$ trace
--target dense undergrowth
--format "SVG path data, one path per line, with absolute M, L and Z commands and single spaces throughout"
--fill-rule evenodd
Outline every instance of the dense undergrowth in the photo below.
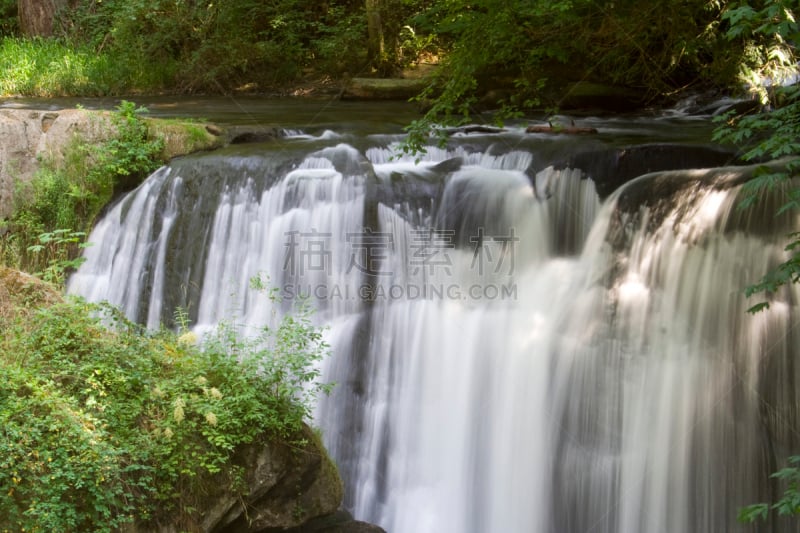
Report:
M 0 396 L 0 513 L 3 519 L 0 531 L 53 531 L 66 532 L 113 531 L 126 522 L 177 524 L 190 531 L 202 514 L 201 499 L 222 486 L 245 492 L 242 466 L 233 464 L 234 451 L 243 445 L 274 440 L 291 443 L 297 440 L 315 395 L 325 388 L 317 382 L 315 364 L 327 349 L 305 311 L 284 319 L 276 328 L 262 330 L 245 341 L 233 325 L 223 326 L 198 347 L 192 333 L 148 332 L 122 318 L 113 308 L 91 305 L 78 300 L 44 306 L 33 312 L 0 314 L 0 378 L 4 384 Z M 4 305 L 28 306 L 36 295 Z M 0 266 L 0 280 L 13 274 Z
M 0 14 L 0 70 L 0 94 L 38 96 L 78 95 L 91 96 L 165 92 L 176 93 L 221 93 L 239 89 L 266 90 L 289 85 L 313 72 L 314 78 L 369 71 L 363 40 L 367 25 L 358 3 L 343 1 L 321 3 L 304 0 L 209 2 L 89 0 L 78 0 L 51 15 L 53 31 L 47 38 L 20 38 L 14 14 Z

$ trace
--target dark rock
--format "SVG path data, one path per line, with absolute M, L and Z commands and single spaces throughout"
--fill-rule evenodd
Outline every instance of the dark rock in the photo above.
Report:
M 675 225 L 696 215 L 695 199 L 703 197 L 702 192 L 709 190 L 724 190 L 739 186 L 753 179 L 764 167 L 773 172 L 784 172 L 788 159 L 774 161 L 766 165 L 760 164 L 658 172 L 645 175 L 624 187 L 620 192 L 616 211 L 630 221 L 638 219 L 642 208 L 647 208 L 649 229 L 653 229 L 661 225 L 668 216 L 676 216 Z M 787 199 L 785 190 L 793 185 L 788 183 L 783 187 L 776 187 L 772 190 L 763 192 L 757 204 L 752 209 L 761 214 L 754 217 L 752 212 L 745 209 L 736 209 L 726 219 L 725 232 L 744 231 L 750 234 L 773 235 L 791 232 L 794 217 L 776 214 Z
M 230 142 L 232 144 L 241 144 L 265 142 L 274 140 L 277 138 L 281 137 L 281 132 L 275 128 L 267 128 L 257 131 L 246 131 L 238 133 L 233 132 L 233 137 Z
M 463 157 L 453 157 L 455 158 L 448 159 L 439 163 L 432 168 L 433 171 L 444 174 L 457 171 L 463 166 Z
M 370 523 L 354 520 L 351 514 L 345 510 L 340 510 L 335 513 L 314 519 L 299 527 L 288 530 L 281 530 L 282 533 L 386 533 L 384 529 Z M 270 530 L 263 533 L 278 533 L 278 530 Z
M 556 96 L 559 109 L 597 109 L 609 111 L 622 112 L 634 111 L 640 109 L 645 103 L 642 92 L 633 90 L 628 88 L 597 83 L 581 81 L 568 85 L 564 93 Z
M 375 525 L 359 521 L 352 521 L 322 530 L 320 530 L 320 533 L 386 533 L 385 530 Z
M 446 129 L 445 131 L 446 135 L 463 134 L 479 133 L 496 134 L 502 133 L 506 131 L 504 128 L 481 125 L 468 125 L 460 127 Z
M 318 437 L 310 428 L 305 427 L 303 437 L 306 443 L 303 447 L 276 442 L 262 447 L 249 446 L 240 451 L 234 463 L 247 468 L 246 483 L 248 488 L 246 496 L 240 496 L 234 492 L 224 491 L 210 501 L 202 523 L 203 530 L 218 533 L 245 533 L 296 528 L 317 517 L 335 513 L 341 504 L 343 496 L 343 486 L 335 466 L 329 458 Z
M 713 146 L 697 146 L 678 144 L 647 144 L 578 153 L 552 165 L 557 169 L 570 168 L 582 169 L 588 178 L 593 180 L 599 196 L 605 198 L 623 184 L 637 177 L 651 172 L 695 168 L 704 168 L 729 165 L 737 161 L 736 156 L 730 151 Z

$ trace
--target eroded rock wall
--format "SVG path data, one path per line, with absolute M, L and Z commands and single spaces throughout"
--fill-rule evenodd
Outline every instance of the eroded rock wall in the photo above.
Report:
M 57 112 L 19 109 L 1 109 L 0 114 L 0 219 L 10 216 L 14 203 L 14 194 L 19 184 L 29 181 L 38 169 L 41 161 L 48 158 L 61 158 L 67 145 L 76 134 L 91 142 L 98 141 L 106 137 L 111 129 L 110 119 L 107 115 L 79 109 L 62 110 Z

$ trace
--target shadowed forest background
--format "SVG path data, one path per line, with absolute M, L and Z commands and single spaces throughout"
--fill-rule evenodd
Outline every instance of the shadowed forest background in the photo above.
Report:
M 302 81 L 325 81 L 367 76 L 392 76 L 423 61 L 441 63 L 440 75 L 432 80 L 426 96 L 441 96 L 454 110 L 490 89 L 504 88 L 499 103 L 517 108 L 557 103 L 556 95 L 565 82 L 590 81 L 632 89 L 639 103 L 659 102 L 687 89 L 729 89 L 739 85 L 741 74 L 785 58 L 773 35 L 788 37 L 794 22 L 788 1 L 755 2 L 679 0 L 653 2 L 578 0 L 531 1 L 527 0 L 344 0 L 206 1 L 182 0 L 3 0 L 0 4 L 0 64 L 4 72 L 0 93 L 50 96 L 70 94 L 115 95 L 143 92 L 222 93 L 239 90 L 258 92 L 293 86 Z

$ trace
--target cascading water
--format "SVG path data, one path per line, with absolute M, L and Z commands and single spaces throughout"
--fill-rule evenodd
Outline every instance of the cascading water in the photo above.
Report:
M 738 184 L 750 170 L 685 171 L 645 175 L 600 203 L 589 169 L 555 168 L 552 141 L 482 143 L 468 136 L 444 150 L 431 148 L 417 165 L 411 158 L 391 158 L 391 150 L 375 137 L 364 147 L 304 137 L 277 149 L 269 146 L 185 158 L 161 170 L 110 210 L 92 234 L 86 262 L 70 281 L 70 290 L 93 300 L 107 299 L 150 327 L 170 322 L 174 308 L 183 307 L 201 330 L 232 314 L 245 324 L 261 324 L 269 313 L 265 297 L 247 290 L 249 278 L 264 273 L 285 298 L 308 293 L 335 349 L 323 371 L 338 387 L 317 408 L 317 420 L 349 486 L 346 503 L 358 518 L 378 523 L 391 533 L 608 532 L 735 532 L 737 507 L 771 497 L 768 474 L 798 446 L 794 327 L 797 292 L 791 287 L 773 295 L 769 312 L 748 316 L 742 289 L 782 258 L 781 239 L 798 221 L 772 218 L 773 205 L 760 213 L 735 211 Z

